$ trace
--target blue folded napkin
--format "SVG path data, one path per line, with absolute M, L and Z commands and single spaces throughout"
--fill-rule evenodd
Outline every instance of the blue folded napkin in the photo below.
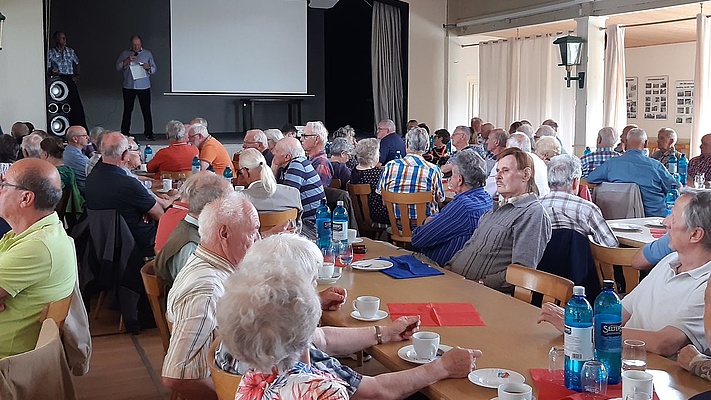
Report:
M 382 257 L 379 259 L 383 260 L 393 262 L 393 267 L 380 271 L 394 278 L 401 279 L 443 275 L 444 273 L 422 262 L 411 255 L 402 255 L 404 256 Z

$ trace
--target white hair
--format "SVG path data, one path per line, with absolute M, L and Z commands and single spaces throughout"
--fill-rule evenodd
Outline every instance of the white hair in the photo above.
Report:
M 166 128 L 166 133 L 169 140 L 180 141 L 184 139 L 186 134 L 185 125 L 180 121 L 176 120 L 172 120 L 167 123 Z
M 277 182 L 271 169 L 267 164 L 263 154 L 256 149 L 252 148 L 242 150 L 240 154 L 239 163 L 239 168 L 245 168 L 256 173 L 258 172 L 263 186 L 270 197 L 277 191 Z
M 628 132 L 627 137 L 628 142 L 632 139 L 633 143 L 636 139 L 639 143 L 645 143 L 648 139 L 647 133 L 641 128 L 635 128 L 633 129 L 632 129 Z
M 380 121 L 379 124 L 383 124 L 390 132 L 395 131 L 396 127 L 394 121 L 393 121 L 389 119 L 385 119 Z
M 317 135 L 320 142 L 325 144 L 328 140 L 329 135 L 328 131 L 321 121 L 308 121 L 304 129 L 310 128 L 313 134 Z
M 406 135 L 406 139 L 407 149 L 415 152 L 419 152 L 423 153 L 429 151 L 429 135 L 425 129 L 418 127 L 410 129 Z
M 359 163 L 366 164 L 373 164 L 377 162 L 379 158 L 379 154 L 380 144 L 378 140 L 374 138 L 367 138 L 361 140 L 357 142 L 355 149 L 356 157 Z
M 563 154 L 551 158 L 547 166 L 547 174 L 549 186 L 552 190 L 567 190 L 571 189 L 575 178 L 580 178 L 582 174 L 581 161 L 575 156 L 568 154 Z
M 549 136 L 556 136 L 556 132 L 554 128 L 548 125 L 541 125 L 536 132 L 536 137 Z
M 548 136 L 545 136 L 540 138 L 536 144 L 536 153 L 544 156 L 549 159 L 556 156 L 561 154 L 561 147 L 556 138 Z
M 231 192 L 226 195 L 206 204 L 199 216 L 199 226 L 198 230 L 201 240 L 201 244 L 214 245 L 219 242 L 220 228 L 226 225 L 234 227 L 246 226 L 251 217 L 248 212 L 250 203 L 247 199 L 245 195 L 239 192 Z
M 268 147 L 268 141 L 265 132 L 260 129 L 251 129 L 246 132 L 246 134 L 248 134 L 252 133 L 254 136 L 254 141 L 260 143 L 266 148 Z
M 41 149 L 40 145 L 43 138 L 40 134 L 33 133 L 23 137 L 21 145 L 22 150 L 24 150 L 28 158 L 39 158 L 40 156 Z
M 198 123 L 190 126 L 190 131 L 195 133 L 195 134 L 200 136 L 204 138 L 208 136 L 209 134 L 207 127 L 207 126 L 200 123 Z
M 282 143 L 283 149 L 286 153 L 291 155 L 292 158 L 301 157 L 305 157 L 305 151 L 301 144 L 298 140 L 287 140 L 292 138 L 286 137 L 279 142 Z
M 618 136 L 616 129 L 613 127 L 604 127 L 598 131 L 598 137 L 600 140 L 600 147 L 612 147 L 617 140 Z
M 528 153 L 532 152 L 531 151 L 531 143 L 529 137 L 522 133 L 514 133 L 509 136 L 506 143 L 506 147 L 509 148 L 515 147 L 520 149 Z
M 669 138 L 673 140 L 673 142 L 676 142 L 677 138 L 677 134 L 675 130 L 671 128 L 667 127 L 662 127 L 664 128 L 659 129 L 658 134 L 665 132 L 668 134 Z
M 264 131 L 265 134 L 267 138 L 267 140 L 271 140 L 275 143 L 282 139 L 284 136 L 281 130 L 273 128 L 272 129 L 268 129 Z
M 199 216 L 206 204 L 230 193 L 233 189 L 230 183 L 222 177 L 208 171 L 203 171 L 198 173 L 191 175 L 180 188 L 180 194 L 187 202 L 189 206 L 189 212 Z

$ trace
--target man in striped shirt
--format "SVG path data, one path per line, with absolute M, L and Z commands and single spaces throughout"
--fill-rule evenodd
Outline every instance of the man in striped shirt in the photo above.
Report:
M 582 178 L 587 178 L 590 173 L 609 159 L 620 155 L 621 154 L 611 149 L 617 138 L 617 131 L 612 127 L 604 127 L 598 132 L 597 143 L 597 147 L 596 151 L 588 154 L 581 157 Z

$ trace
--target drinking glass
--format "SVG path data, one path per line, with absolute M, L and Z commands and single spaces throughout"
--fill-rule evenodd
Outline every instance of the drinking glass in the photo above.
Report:
M 338 258 L 341 263 L 344 267 L 349 267 L 352 262 L 354 257 L 353 248 L 352 244 L 348 243 L 340 243 L 339 245 Z
M 558 382 L 562 383 L 564 380 L 564 363 L 565 361 L 564 346 L 552 346 L 548 354 L 548 370 L 552 377 L 554 382 Z
M 646 355 L 645 342 L 640 340 L 633 340 L 629 339 L 623 341 L 622 356 L 622 370 L 637 370 L 646 371 L 647 359 Z
M 334 248 L 333 244 L 321 248 L 324 260 L 322 261 L 325 263 L 331 263 L 335 265 L 335 259 L 338 248 Z
M 694 187 L 697 189 L 703 189 L 705 185 L 705 174 L 701 173 L 694 175 Z
M 180 172 L 182 173 L 178 173 L 177 178 L 178 178 L 175 183 L 176 189 L 180 189 L 180 188 L 184 183 L 186 181 L 187 177 L 186 173 Z
M 605 395 L 607 391 L 607 384 L 608 374 L 603 364 L 599 361 L 592 360 L 584 363 L 581 372 L 581 381 L 584 393 L 588 393 L 593 394 L 592 398 L 598 397 L 594 395 Z

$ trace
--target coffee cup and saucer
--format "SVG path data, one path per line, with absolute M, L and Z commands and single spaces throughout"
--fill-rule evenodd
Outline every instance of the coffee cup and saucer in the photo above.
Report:
M 426 364 L 431 362 L 442 356 L 446 352 L 452 349 L 451 346 L 440 344 L 440 335 L 435 332 L 420 331 L 413 334 L 412 339 L 412 344 L 403 347 L 398 350 L 398 356 L 402 359 L 406 361 L 418 364 Z
M 352 304 L 353 310 L 350 315 L 355 319 L 368 322 L 377 321 L 387 317 L 389 314 L 385 311 L 379 309 L 380 303 L 380 298 L 373 296 L 359 296 Z

